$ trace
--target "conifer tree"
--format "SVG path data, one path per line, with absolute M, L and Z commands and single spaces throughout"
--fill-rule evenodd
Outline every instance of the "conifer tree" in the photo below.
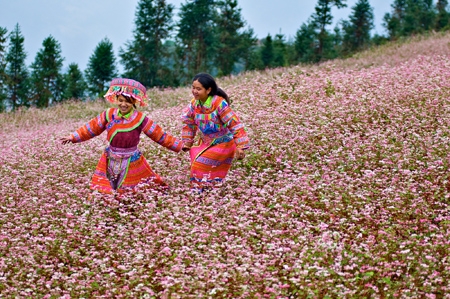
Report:
M 263 39 L 261 50 L 261 57 L 264 67 L 269 68 L 273 66 L 274 58 L 274 49 L 272 36 L 269 33 L 265 39 Z
M 187 83 L 196 73 L 203 72 L 212 72 L 214 65 L 214 58 L 218 45 L 215 29 L 216 11 L 216 4 L 214 0 L 193 0 L 181 5 L 179 16 L 178 31 L 176 38 L 178 47 L 177 52 L 184 66 L 182 77 L 182 83 Z
M 17 23 L 10 35 L 10 41 L 6 57 L 6 76 L 8 77 L 7 84 L 7 97 L 9 100 L 11 109 L 14 110 L 20 106 L 28 106 L 30 105 L 28 97 L 29 93 L 29 73 L 25 64 L 26 56 L 27 56 L 24 50 L 24 38 L 21 32 L 19 24 Z
M 284 35 L 280 33 L 275 35 L 275 39 L 273 42 L 273 48 L 274 52 L 272 65 L 274 66 L 272 67 L 281 67 L 286 66 L 287 62 L 287 48 Z
M 371 38 L 370 32 L 374 27 L 374 18 L 373 9 L 370 4 L 368 0 L 358 0 L 356 4 L 352 8 L 352 10 L 349 21 L 344 21 L 342 26 L 344 31 L 343 42 L 344 53 L 351 53 L 365 48 L 369 45 Z
M 144 85 L 148 87 L 167 85 L 172 83 L 168 77 L 169 71 L 164 63 L 168 56 L 167 48 L 164 45 L 164 40 L 170 37 L 173 27 L 173 14 L 174 6 L 166 3 L 166 0 L 140 0 L 135 15 L 135 22 L 134 37 L 133 41 L 127 43 L 125 50 L 120 50 L 119 55 L 125 70 L 124 76 L 136 79 Z
M 61 55 L 61 47 L 54 37 L 50 36 L 43 40 L 43 48 L 39 50 L 31 67 L 32 98 L 37 107 L 44 108 L 55 102 L 61 101 L 62 97 L 62 76 L 61 71 L 64 59 Z
M 316 30 L 316 24 L 310 19 L 305 23 L 303 23 L 296 33 L 294 44 L 297 56 L 297 61 L 304 63 L 312 63 L 320 61 L 317 53 L 318 42 Z
M 63 96 L 64 99 L 81 99 L 85 97 L 87 86 L 83 74 L 76 63 L 71 63 L 66 74 L 64 74 L 64 87 L 65 85 Z
M 6 71 L 6 49 L 7 33 L 7 29 L 2 27 L 0 27 L 0 112 L 4 112 L 6 110 L 7 106 L 6 101 L 7 97 L 6 90 L 6 84 L 7 80 Z
M 330 35 L 330 38 L 327 45 L 328 50 L 327 51 L 325 58 L 328 59 L 334 59 L 339 57 L 342 56 L 342 51 L 343 35 L 341 29 L 337 24 Z
M 117 70 L 115 62 L 115 58 L 113 49 L 113 45 L 108 38 L 104 38 L 96 47 L 93 54 L 90 56 L 87 69 L 85 71 L 85 76 L 88 86 L 89 91 L 96 97 L 102 97 L 107 90 L 110 82 L 113 78 L 117 77 Z
M 394 2 L 391 6 L 393 10 L 392 13 L 388 13 L 383 17 L 384 22 L 383 24 L 388 31 L 391 40 L 403 36 L 408 36 L 414 34 L 422 33 L 433 29 L 435 24 L 437 15 L 433 4 L 433 0 L 394 0 Z
M 450 15 L 447 9 L 448 7 L 448 0 L 438 0 L 436 6 L 437 11 L 436 22 L 435 28 L 438 30 L 444 30 L 449 28 L 450 24 Z
M 331 8 L 334 6 L 338 8 L 346 7 L 345 0 L 319 0 L 315 8 L 315 12 L 312 16 L 315 26 L 318 30 L 317 38 L 318 42 L 317 53 L 317 57 L 320 61 L 327 54 L 323 54 L 328 50 L 325 47 L 325 45 L 329 39 L 329 34 L 326 28 L 327 25 L 331 25 L 333 17 L 331 14 Z
M 433 0 L 407 0 L 406 10 L 405 15 L 405 20 L 403 30 L 403 35 L 408 36 L 414 34 L 419 34 L 433 29 L 435 21 L 436 16 L 436 12 L 434 11 Z
M 383 26 L 387 29 L 390 40 L 395 39 L 403 35 L 403 29 L 405 20 L 407 5 L 407 0 L 394 0 L 394 3 L 391 4 L 392 9 L 392 13 L 386 13 L 383 19 Z
M 263 70 L 264 68 L 264 64 L 262 60 L 261 53 L 261 46 L 258 45 L 253 47 L 248 55 L 245 59 L 245 69 L 248 70 Z
M 249 29 L 242 32 L 246 22 L 242 19 L 241 10 L 238 6 L 237 0 L 225 0 L 218 2 L 219 13 L 218 13 L 216 22 L 218 38 L 218 50 L 215 57 L 216 65 L 219 70 L 219 75 L 227 75 L 231 74 L 236 63 L 241 59 L 246 60 L 253 46 L 256 42 L 256 38 L 253 35 L 253 30 Z

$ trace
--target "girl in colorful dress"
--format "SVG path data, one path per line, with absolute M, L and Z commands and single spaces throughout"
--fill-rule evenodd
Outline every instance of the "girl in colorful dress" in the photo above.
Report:
M 238 159 L 242 159 L 246 156 L 244 152 L 249 146 L 249 139 L 243 125 L 234 111 L 230 108 L 228 96 L 222 89 L 218 88 L 217 84 L 211 75 L 204 73 L 200 73 L 193 78 L 192 89 L 192 93 L 194 97 L 191 101 L 182 117 L 184 125 L 182 130 L 183 150 L 190 151 L 191 164 L 190 171 L 191 186 L 193 191 L 201 192 L 208 186 L 210 187 L 222 182 L 230 168 L 234 157 Z M 193 146 L 194 141 L 197 131 L 199 132 L 199 145 Z
M 106 130 L 109 144 L 103 153 L 98 163 L 90 184 L 91 189 L 104 193 L 121 193 L 128 189 L 132 189 L 141 182 L 153 183 L 162 186 L 167 186 L 159 175 L 155 173 L 149 165 L 137 146 L 142 132 L 159 144 L 173 151 L 178 152 L 182 149 L 182 141 L 164 132 L 162 128 L 142 113 L 136 110 L 136 105 L 145 106 L 146 90 L 142 84 L 132 79 L 118 78 L 112 81 L 109 90 L 104 96 L 109 102 L 117 104 L 118 108 L 109 108 L 68 136 L 61 138 L 62 144 L 83 142 L 99 135 Z

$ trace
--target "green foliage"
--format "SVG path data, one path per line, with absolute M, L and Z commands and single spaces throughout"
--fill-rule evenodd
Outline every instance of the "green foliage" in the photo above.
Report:
M 70 63 L 68 71 L 64 76 L 64 88 L 63 99 L 80 99 L 85 97 L 87 86 L 83 74 L 76 63 Z
M 31 66 L 32 70 L 31 76 L 32 88 L 32 98 L 37 107 L 42 108 L 47 107 L 51 104 L 62 100 L 62 78 L 61 69 L 63 65 L 63 59 L 61 55 L 61 47 L 54 37 L 50 36 L 43 40 L 43 47 L 37 54 L 35 60 Z
M 260 70 L 264 69 L 264 64 L 262 60 L 260 48 L 259 47 L 255 47 L 249 54 L 246 60 L 246 70 Z
M 97 97 L 101 97 L 106 91 L 110 82 L 113 78 L 117 76 L 117 71 L 115 63 L 115 58 L 113 50 L 113 45 L 108 38 L 104 38 L 97 46 L 94 51 L 94 53 L 90 56 L 87 69 L 85 71 L 85 75 L 89 90 Z
M 327 97 L 331 97 L 331 96 L 335 95 L 335 88 L 332 83 L 330 79 L 327 78 L 327 86 L 325 88 L 325 92 L 327 96 Z
M 26 57 L 26 53 L 24 50 L 24 38 L 20 30 L 19 24 L 17 24 L 10 35 L 10 41 L 7 54 L 6 55 L 6 75 L 8 76 L 7 85 L 8 90 L 7 91 L 8 98 L 10 102 L 11 108 L 13 110 L 20 106 L 29 106 L 28 96 L 29 80 L 29 75 L 28 70 L 25 64 Z
M 419 34 L 433 29 L 438 26 L 436 24 L 437 16 L 432 0 L 395 0 L 391 6 L 393 10 L 391 13 L 385 14 L 383 24 L 388 31 L 389 36 L 391 40 L 404 36 L 409 36 L 415 34 Z M 443 13 L 441 22 L 445 23 L 445 7 L 441 12 Z M 437 4 L 442 7 L 442 6 L 446 4 L 443 2 Z
M 369 0 L 358 0 L 353 7 L 349 19 L 341 22 L 332 30 L 326 30 L 333 20 L 332 9 L 346 7 L 346 0 L 317 0 L 314 13 L 298 30 L 293 40 L 286 41 L 283 34 L 269 35 L 258 42 L 251 28 L 244 29 L 246 23 L 242 18 L 238 0 L 186 0 L 179 10 L 179 21 L 174 26 L 173 19 L 174 6 L 165 0 L 139 0 L 135 15 L 135 27 L 132 40 L 119 50 L 120 61 L 124 68 L 123 76 L 136 79 L 148 87 L 164 87 L 185 85 L 190 82 L 193 75 L 199 72 L 209 72 L 216 76 L 225 76 L 247 70 L 261 70 L 267 68 L 282 67 L 298 63 L 318 63 L 326 60 L 349 56 L 373 46 L 383 45 L 389 41 L 434 30 L 442 31 L 450 29 L 450 15 L 448 11 L 448 0 L 393 0 L 392 11 L 384 15 L 383 24 L 388 32 L 387 36 L 375 34 L 372 38 L 370 32 L 373 28 L 374 14 Z M 106 37 L 95 49 L 83 74 L 76 65 L 70 65 L 67 74 L 60 75 L 61 53 L 59 44 L 51 37 L 34 61 L 31 82 L 25 62 L 24 40 L 18 24 L 11 34 L 9 47 L 5 47 L 7 28 L 0 28 L 0 111 L 13 110 L 20 106 L 35 104 L 40 108 L 65 98 L 83 98 L 88 88 L 91 96 L 100 97 L 104 94 L 111 79 L 118 76 L 112 44 Z M 176 27 L 175 39 L 170 39 Z M 52 50 L 58 57 L 51 57 Z
M 287 47 L 284 35 L 280 34 L 276 34 L 275 36 L 275 40 L 273 42 L 274 57 L 273 58 L 273 66 L 276 67 L 282 67 L 287 66 Z
M 409 35 L 421 33 L 432 30 L 435 21 L 436 13 L 435 13 L 432 0 L 408 0 L 407 3 L 408 3 L 405 18 L 404 35 Z
M 140 0 L 136 12 L 134 36 L 133 41 L 127 43 L 125 50 L 121 49 L 119 55 L 124 66 L 125 70 L 124 76 L 133 78 L 137 80 L 147 87 L 173 85 L 174 81 L 167 62 L 166 62 L 169 55 L 169 48 L 165 47 L 163 41 L 169 37 L 173 29 L 172 21 L 174 6 L 171 4 L 167 4 L 165 0 Z
M 318 43 L 316 31 L 315 32 L 316 27 L 314 22 L 310 18 L 307 23 L 303 23 L 298 31 L 297 31 L 294 44 L 297 55 L 297 60 L 304 63 L 317 62 L 318 60 L 316 48 Z
M 176 37 L 177 43 L 177 52 L 182 65 L 182 69 L 180 69 L 181 81 L 182 84 L 189 82 L 192 77 L 197 73 L 208 70 L 212 70 L 214 66 L 213 64 L 218 45 L 215 22 L 217 13 L 215 9 L 216 5 L 215 0 L 194 0 L 181 5 L 179 16 L 180 19 L 177 25 L 179 29 Z
M 241 15 L 241 9 L 237 7 L 237 0 L 226 0 L 218 2 L 219 13 L 217 15 L 216 25 L 217 27 L 218 49 L 217 54 L 215 57 L 216 65 L 218 69 L 219 75 L 228 75 L 232 73 L 237 62 L 242 59 L 246 62 L 253 45 L 257 42 L 252 29 L 242 30 L 245 25 L 245 23 Z
M 344 35 L 343 40 L 343 53 L 350 53 L 361 50 L 368 47 L 371 39 L 370 32 L 374 27 L 374 18 L 373 9 L 370 4 L 368 0 L 360 0 L 352 7 L 352 11 L 349 21 L 344 21 L 343 24 Z
M 438 0 L 436 6 L 437 11 L 436 22 L 435 26 L 436 30 L 448 30 L 450 26 L 450 14 L 447 10 L 448 4 L 448 0 Z
M 333 18 L 331 14 L 331 9 L 334 5 L 337 8 L 341 8 L 346 7 L 345 0 L 319 0 L 315 8 L 315 14 L 312 15 L 312 19 L 315 25 L 318 30 L 317 38 L 318 42 L 317 51 L 317 57 L 319 61 L 323 58 L 325 52 L 327 51 L 326 44 L 330 37 L 328 32 L 325 27 L 332 24 Z
M 272 37 L 269 33 L 266 38 L 262 41 L 261 53 L 261 57 L 264 67 L 271 67 L 273 66 L 274 56 L 274 50 Z

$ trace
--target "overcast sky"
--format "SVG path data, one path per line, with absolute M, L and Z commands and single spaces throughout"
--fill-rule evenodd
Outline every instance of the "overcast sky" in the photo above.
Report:
M 135 13 L 138 0 L 0 0 L 0 27 L 6 27 L 10 33 L 18 22 L 24 39 L 24 46 L 27 53 L 27 66 L 34 61 L 37 52 L 41 49 L 43 40 L 51 35 L 60 43 L 65 66 L 73 62 L 77 63 L 83 71 L 86 67 L 89 59 L 98 43 L 106 36 L 113 44 L 116 57 L 119 48 L 124 46 L 125 42 L 132 39 L 132 32 L 134 28 Z M 314 12 L 315 0 L 238 0 L 243 18 L 254 31 L 258 38 L 263 38 L 269 34 L 274 35 L 281 32 L 288 38 L 293 38 L 300 27 Z M 386 34 L 382 25 L 382 19 L 386 12 L 390 12 L 392 0 L 368 0 L 374 9 L 375 23 L 375 30 L 371 33 Z M 334 23 L 348 18 L 352 8 L 357 0 L 346 0 L 347 8 L 339 9 L 333 8 Z M 177 16 L 181 2 L 185 4 L 187 0 L 167 0 L 176 7 L 175 14 Z

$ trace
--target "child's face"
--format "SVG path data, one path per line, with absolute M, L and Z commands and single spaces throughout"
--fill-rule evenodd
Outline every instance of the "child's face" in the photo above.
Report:
M 207 99 L 210 92 L 211 92 L 211 88 L 205 89 L 201 83 L 197 80 L 192 83 L 192 93 L 195 99 L 203 102 Z
M 128 99 L 121 95 L 120 94 L 117 98 L 117 104 L 120 111 L 122 115 L 125 115 L 131 111 L 133 107 L 133 105 L 132 101 Z

